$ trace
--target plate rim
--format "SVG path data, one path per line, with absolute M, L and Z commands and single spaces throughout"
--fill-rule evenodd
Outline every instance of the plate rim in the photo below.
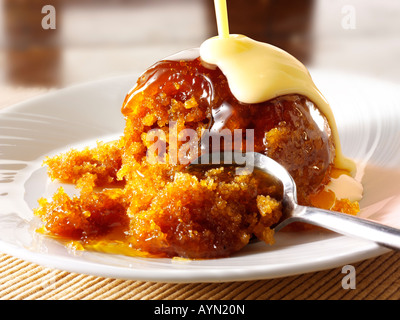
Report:
M 355 263 L 366 259 L 373 258 L 391 251 L 390 249 L 381 247 L 376 244 L 363 241 L 365 243 L 360 250 L 346 252 L 338 258 L 330 257 L 318 260 L 316 264 L 311 262 L 303 263 L 295 271 L 291 266 L 283 267 L 284 272 L 271 272 L 271 270 L 252 267 L 253 272 L 244 271 L 240 265 L 234 269 L 224 270 L 221 278 L 222 272 L 216 272 L 215 269 L 211 270 L 206 269 L 202 270 L 202 275 L 197 274 L 195 278 L 190 277 L 193 273 L 192 269 L 164 268 L 169 277 L 162 274 L 149 276 L 149 271 L 109 265 L 101 265 L 104 270 L 93 270 L 92 267 L 99 264 L 86 261 L 81 261 L 75 266 L 65 265 L 71 260 L 64 257 L 51 256 L 33 251 L 23 247 L 19 247 L 11 243 L 8 243 L 0 239 L 0 252 L 14 256 L 18 258 L 51 268 L 92 275 L 130 280 L 182 283 L 246 281 L 277 278 L 330 269 L 350 263 Z M 64 88 L 50 91 L 1 109 L 0 112 L 0 117 L 10 112 L 19 111 L 24 108 L 28 108 L 44 99 L 50 99 L 59 96 L 60 94 L 69 94 L 86 88 L 117 81 L 122 81 L 135 80 L 138 75 L 126 74 L 77 84 Z M 334 74 L 341 75 L 346 75 L 392 85 L 396 87 L 400 87 L 392 82 L 378 80 L 374 78 L 361 76 L 356 74 L 346 73 L 342 73 L 333 71 Z M 326 73 L 331 74 L 332 70 L 318 69 L 310 69 L 310 73 Z
M 157 282 L 170 283 L 200 283 L 207 282 L 211 283 L 224 282 L 236 282 L 275 279 L 313 272 L 328 270 L 355 263 L 380 256 L 393 250 L 381 247 L 373 243 L 368 244 L 366 248 L 357 252 L 349 252 L 333 259 L 331 258 L 318 260 L 318 263 L 312 262 L 303 263 L 294 269 L 290 266 L 284 266 L 279 272 L 264 269 L 259 267 L 249 267 L 243 272 L 242 266 L 227 270 L 223 270 L 223 277 L 221 277 L 221 270 L 209 269 L 204 269 L 193 279 L 193 270 L 185 268 L 169 268 L 165 267 L 150 275 L 151 270 L 130 268 L 108 265 L 102 265 L 101 270 L 95 270 L 92 268 L 95 263 L 84 261 L 80 261 L 74 266 L 70 265 L 71 261 L 67 258 L 50 256 L 42 253 L 35 252 L 0 241 L 0 250 L 1 252 L 44 267 L 75 273 L 126 280 Z M 170 258 L 160 258 L 170 262 Z

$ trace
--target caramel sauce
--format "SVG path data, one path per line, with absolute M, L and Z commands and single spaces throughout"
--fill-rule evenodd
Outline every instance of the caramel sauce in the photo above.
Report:
M 228 256 L 245 246 L 254 235 L 267 243 L 273 243 L 271 227 L 279 221 L 281 215 L 280 200 L 282 196 L 281 188 L 256 172 L 245 176 L 237 176 L 228 168 L 217 167 L 211 170 L 198 173 L 187 171 L 185 165 L 165 163 L 151 165 L 147 162 L 145 136 L 153 127 L 168 131 L 171 121 L 179 122 L 181 128 L 190 128 L 200 133 L 206 130 L 217 136 L 223 131 L 242 130 L 241 140 L 219 146 L 224 150 L 246 151 L 250 141 L 251 149 L 268 155 L 286 167 L 295 179 L 298 189 L 299 203 L 335 206 L 336 200 L 333 193 L 324 190 L 334 168 L 335 148 L 328 121 L 315 105 L 304 96 L 294 94 L 281 96 L 265 102 L 252 104 L 244 103 L 236 99 L 230 90 L 228 80 L 219 68 L 206 68 L 199 57 L 193 60 L 179 61 L 160 61 L 143 73 L 134 89 L 128 94 L 122 107 L 126 122 L 124 137 L 112 144 L 100 144 L 92 150 L 78 151 L 48 159 L 46 163 L 50 168 L 50 175 L 62 171 L 63 180 L 75 182 L 82 190 L 79 196 L 70 197 L 61 190 L 54 195 L 51 203 L 43 199 L 35 212 L 45 223 L 46 232 L 61 239 L 74 241 L 87 249 L 136 256 L 157 256 L 197 258 L 212 258 Z M 117 186 L 122 180 L 126 183 L 119 188 L 107 189 L 102 183 L 106 181 Z M 349 212 L 358 209 L 343 202 L 337 208 Z M 93 165 L 92 158 L 104 159 L 104 169 Z M 207 141 L 199 139 L 199 150 L 203 150 Z M 248 140 L 245 129 L 252 129 L 254 134 Z M 106 188 L 99 191 L 94 186 Z
M 100 143 L 97 148 L 46 160 L 52 174 L 62 167 L 65 181 L 75 181 L 82 191 L 79 196 L 70 197 L 61 190 L 54 195 L 52 201 L 42 200 L 36 212 L 45 223 L 45 228 L 48 233 L 66 240 L 79 241 L 84 248 L 131 255 L 176 256 L 195 258 L 213 258 L 227 256 L 245 246 L 253 235 L 268 243 L 273 243 L 271 226 L 277 223 L 281 215 L 280 202 L 282 190 L 258 174 L 235 176 L 231 170 L 216 168 L 198 175 L 186 171 L 185 166 L 166 163 L 148 165 L 142 136 L 153 128 L 168 129 L 170 121 L 180 121 L 183 128 L 206 129 L 217 135 L 223 130 L 254 129 L 254 139 L 252 149 L 258 152 L 264 152 L 283 164 L 291 171 L 299 187 L 299 198 L 304 202 L 310 201 L 308 196 L 319 189 L 323 181 L 328 179 L 334 155 L 334 148 L 326 120 L 312 103 L 304 97 L 296 95 L 283 96 L 260 104 L 246 104 L 237 100 L 230 91 L 226 77 L 218 68 L 208 69 L 197 59 L 185 61 L 162 61 L 147 70 L 139 79 L 136 87 L 126 98 L 122 111 L 127 120 L 124 136 L 112 146 Z M 121 188 L 98 190 L 93 187 L 110 179 L 97 179 L 105 173 L 116 171 L 119 178 L 125 180 L 125 185 Z M 106 161 L 104 171 L 92 165 L 91 158 L 104 159 L 114 159 L 118 155 L 119 161 Z M 224 149 L 233 149 L 245 151 L 246 143 L 223 145 Z M 110 178 L 116 184 L 120 181 L 110 174 Z M 77 165 L 80 170 L 73 170 Z M 248 137 L 244 134 L 244 142 Z

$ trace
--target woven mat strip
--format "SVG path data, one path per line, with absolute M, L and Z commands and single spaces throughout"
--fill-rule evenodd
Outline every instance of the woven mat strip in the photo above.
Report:
M 106 300 L 173 300 L 177 299 L 186 300 L 202 299 L 207 300 L 277 300 L 281 299 L 300 300 L 335 300 L 339 299 L 348 300 L 366 300 L 381 299 L 396 300 L 400 299 L 400 252 L 391 252 L 373 259 L 369 259 L 355 264 L 357 285 L 355 290 L 346 290 L 342 288 L 341 283 L 343 276 L 340 268 L 275 279 L 239 282 L 214 283 L 175 284 L 113 279 L 73 273 L 42 267 L 4 254 L 0 254 L 0 300 Z

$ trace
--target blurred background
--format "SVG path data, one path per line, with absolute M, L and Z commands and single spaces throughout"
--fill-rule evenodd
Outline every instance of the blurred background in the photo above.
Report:
M 0 88 L 27 87 L 59 88 L 78 83 L 125 74 L 140 73 L 156 61 L 176 52 L 193 47 L 197 47 L 206 39 L 217 34 L 213 0 L 0 0 Z M 400 83 L 400 0 L 247 0 L 228 0 L 228 7 L 231 33 L 242 33 L 255 39 L 277 45 L 288 51 L 312 68 L 325 68 L 365 74 Z

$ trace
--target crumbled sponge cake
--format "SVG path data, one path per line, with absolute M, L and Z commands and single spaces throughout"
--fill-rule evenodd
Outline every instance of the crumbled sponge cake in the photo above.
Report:
M 81 191 L 79 196 L 69 196 L 60 188 L 51 201 L 41 199 L 35 213 L 43 222 L 43 232 L 64 239 L 78 241 L 85 247 L 95 248 L 97 243 L 120 243 L 130 250 L 154 256 L 197 258 L 215 258 L 229 256 L 244 247 L 254 236 L 268 244 L 274 243 L 273 227 L 282 216 L 281 189 L 255 173 L 236 175 L 234 170 L 222 167 L 195 173 L 186 170 L 187 164 L 203 151 L 204 143 L 201 139 L 179 159 L 173 159 L 170 151 L 178 151 L 187 141 L 179 134 L 185 129 L 190 129 L 201 137 L 206 130 L 217 133 L 224 129 L 232 133 L 236 129 L 254 129 L 254 141 L 244 134 L 240 143 L 223 144 L 219 149 L 245 151 L 250 147 L 275 159 L 287 168 L 297 182 L 299 203 L 355 214 L 359 210 L 358 203 L 336 198 L 323 189 L 334 171 L 335 150 L 326 119 L 312 102 L 305 97 L 297 95 L 282 96 L 267 102 L 253 105 L 240 103 L 231 94 L 226 78 L 219 69 L 206 69 L 198 59 L 187 61 L 162 61 L 149 68 L 138 80 L 136 87 L 127 95 L 122 110 L 126 120 L 124 133 L 119 140 L 107 143 L 99 142 L 96 147 L 80 151 L 72 150 L 45 160 L 50 178 L 76 184 Z M 149 150 L 154 146 L 163 151 L 151 157 Z M 154 128 L 163 134 L 154 137 Z M 217 146 L 211 145 L 211 151 Z
M 104 186 L 108 184 L 117 184 L 121 182 L 117 179 L 117 173 L 121 167 L 122 159 L 122 150 L 118 145 L 118 141 L 105 142 L 98 142 L 96 148 L 91 148 L 87 147 L 81 150 L 72 149 L 64 153 L 51 157 L 46 158 L 44 163 L 48 168 L 48 174 L 53 180 L 57 180 L 68 183 L 76 183 L 84 174 L 89 173 L 93 174 L 95 178 L 95 185 L 100 186 Z

